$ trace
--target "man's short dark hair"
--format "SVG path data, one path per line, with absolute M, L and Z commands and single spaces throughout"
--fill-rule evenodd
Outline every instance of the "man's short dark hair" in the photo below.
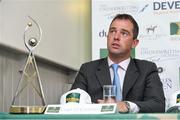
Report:
M 139 31 L 139 27 L 137 23 L 133 17 L 131 15 L 127 14 L 117 14 L 113 19 L 111 23 L 111 25 L 113 21 L 117 19 L 122 20 L 130 20 L 132 22 L 133 26 L 133 39 L 137 39 L 137 38 Z

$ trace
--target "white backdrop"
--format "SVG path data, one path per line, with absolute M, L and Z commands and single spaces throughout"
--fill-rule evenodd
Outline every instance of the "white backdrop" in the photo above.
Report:
M 175 91 L 179 90 L 180 84 L 180 1 L 176 0 L 174 1 L 168 0 L 170 1 L 164 0 L 133 0 L 135 1 L 127 0 L 92 0 L 92 60 L 97 59 L 106 56 L 106 37 L 108 32 L 108 28 L 111 21 L 114 16 L 118 13 L 126 13 L 130 14 L 135 18 L 139 25 L 140 29 L 138 40 L 139 38 L 140 42 L 135 51 L 135 57 L 140 59 L 144 59 L 155 62 L 158 67 L 160 77 L 163 84 L 165 95 L 167 99 L 167 108 L 168 106 L 168 101 L 171 94 Z

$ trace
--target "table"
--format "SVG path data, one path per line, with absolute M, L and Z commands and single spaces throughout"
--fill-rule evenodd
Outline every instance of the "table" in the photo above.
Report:
M 172 113 L 148 113 L 144 114 L 140 113 L 136 114 L 122 114 L 118 113 L 114 114 L 88 114 L 90 115 L 82 114 L 72 114 L 68 115 L 62 114 L 56 115 L 38 114 L 14 114 L 4 113 L 0 113 L 0 120 L 5 119 L 11 120 L 9 119 L 16 120 L 28 120 L 26 119 L 35 120 L 54 120 L 52 119 L 61 120 L 137 120 L 135 119 L 142 120 L 178 120 L 178 119 L 180 120 L 180 114 Z

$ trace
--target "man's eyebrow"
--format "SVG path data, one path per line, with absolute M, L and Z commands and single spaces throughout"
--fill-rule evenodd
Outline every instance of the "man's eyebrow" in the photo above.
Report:
M 110 27 L 110 31 L 112 29 L 116 29 L 116 27 Z
M 123 31 L 128 33 L 129 35 L 130 33 L 131 32 L 125 29 L 120 29 Z
M 120 31 L 127 32 L 129 35 L 130 33 L 131 32 L 127 30 L 122 28 L 121 30 L 120 28 Z M 110 30 L 114 30 L 118 28 L 114 27 L 110 27 L 109 31 Z

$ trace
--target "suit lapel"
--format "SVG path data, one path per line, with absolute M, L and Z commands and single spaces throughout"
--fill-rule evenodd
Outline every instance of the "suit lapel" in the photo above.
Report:
M 96 75 L 101 85 L 101 86 L 106 85 L 110 85 L 111 83 L 111 79 L 110 75 L 109 68 L 107 60 L 107 58 L 103 59 L 102 58 L 102 62 L 101 60 L 100 63 L 96 71 Z
M 130 63 L 126 72 L 125 79 L 124 78 L 123 92 L 123 99 L 126 98 L 127 95 L 129 91 L 134 84 L 137 79 L 138 75 L 139 75 L 138 70 L 136 67 L 136 66 L 133 59 L 131 59 Z

